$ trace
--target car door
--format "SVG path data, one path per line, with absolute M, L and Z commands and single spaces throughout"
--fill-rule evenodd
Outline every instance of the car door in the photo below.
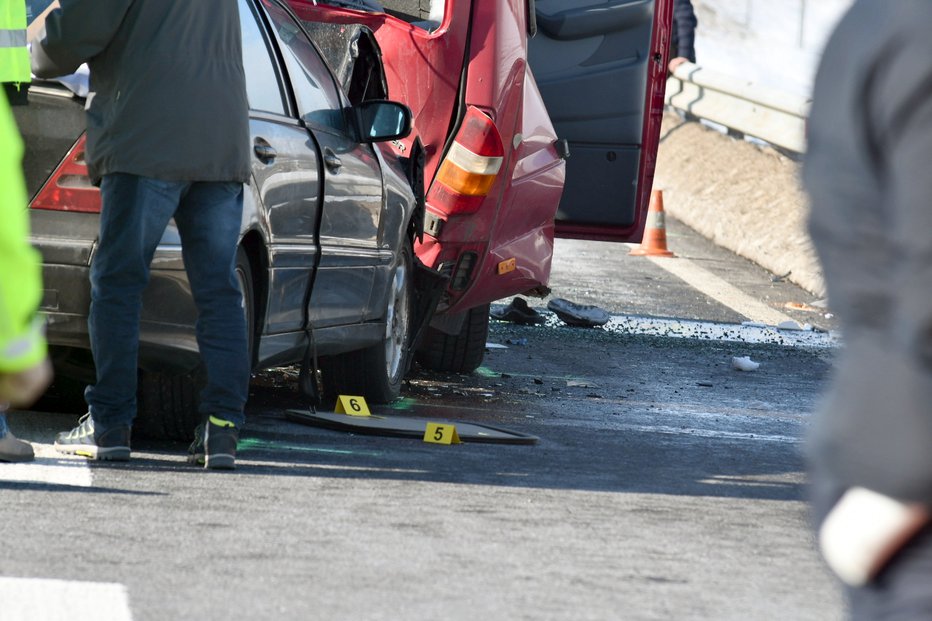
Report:
M 567 139 L 569 146 L 564 192 L 556 218 L 557 236 L 622 241 L 639 241 L 643 232 L 659 141 L 673 0 L 530 0 L 535 10 L 537 32 L 529 44 L 529 62 L 559 139 Z
M 357 323 L 371 317 L 369 304 L 377 266 L 392 262 L 391 250 L 379 248 L 379 231 L 383 200 L 380 164 L 371 145 L 357 142 L 346 116 L 347 102 L 340 92 L 329 69 L 290 12 L 274 2 L 266 2 L 266 9 L 280 46 L 300 117 L 308 132 L 308 139 L 317 143 L 322 159 L 320 170 L 324 194 L 319 231 L 321 256 L 310 300 L 311 325 L 318 328 Z
M 248 0 L 238 0 L 243 46 L 243 60 L 250 110 L 251 170 L 253 181 L 246 197 L 248 218 L 250 202 L 261 206 L 261 214 L 255 215 L 268 229 L 269 279 L 265 323 L 262 332 L 267 335 L 293 332 L 304 329 L 304 306 L 318 252 L 316 234 L 320 210 L 319 158 L 316 145 L 308 139 L 307 131 L 296 115 L 282 83 L 283 76 L 272 41 L 256 4 Z

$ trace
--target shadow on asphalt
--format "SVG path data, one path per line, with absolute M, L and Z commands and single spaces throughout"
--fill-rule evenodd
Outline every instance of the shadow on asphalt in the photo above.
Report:
M 760 447 L 754 442 L 724 442 L 714 439 L 697 440 L 647 432 L 611 434 L 596 438 L 584 431 L 564 428 L 535 429 L 529 426 L 522 430 L 539 434 L 543 440 L 536 446 L 483 445 L 466 443 L 453 446 L 432 445 L 409 439 L 355 435 L 320 429 L 296 430 L 294 434 L 257 432 L 246 436 L 239 454 L 238 474 L 268 474 L 343 479 L 385 480 L 617 493 L 641 493 L 781 500 L 804 500 L 805 494 L 799 473 L 803 467 L 797 446 Z
M 402 400 L 390 406 L 372 406 L 374 414 L 422 417 L 428 421 L 465 421 L 505 428 L 540 437 L 536 446 L 465 444 L 444 446 L 403 438 L 362 435 L 311 427 L 285 420 L 285 409 L 306 407 L 294 386 L 292 369 L 253 383 L 247 414 L 249 422 L 241 438 L 237 470 L 231 476 L 282 476 L 358 480 L 415 481 L 428 483 L 615 493 L 638 493 L 778 500 L 806 499 L 800 439 L 831 365 L 824 354 L 786 347 L 609 334 L 599 330 L 549 330 L 494 324 L 490 340 L 507 344 L 507 349 L 490 349 L 480 370 L 465 376 L 415 370 L 406 383 Z M 187 443 L 135 442 L 133 460 L 126 464 L 92 464 L 94 468 L 203 474 L 203 470 L 184 463 Z M 758 373 L 736 373 L 729 363 L 731 355 L 749 355 L 763 363 Z
M 169 492 L 157 492 L 133 490 L 108 487 L 72 485 L 30 481 L 0 481 L 0 490 L 40 492 L 64 492 L 88 494 L 109 494 L 139 496 L 168 496 Z

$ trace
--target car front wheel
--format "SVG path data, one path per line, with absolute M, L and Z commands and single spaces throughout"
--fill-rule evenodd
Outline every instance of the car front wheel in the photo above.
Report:
M 401 252 L 395 269 L 386 303 L 386 323 L 383 341 L 366 348 L 320 359 L 320 367 L 325 395 L 331 398 L 340 395 L 360 395 L 374 403 L 386 403 L 399 398 L 402 382 L 409 366 L 409 351 L 412 335 L 414 307 L 413 272 L 413 251 L 408 243 Z

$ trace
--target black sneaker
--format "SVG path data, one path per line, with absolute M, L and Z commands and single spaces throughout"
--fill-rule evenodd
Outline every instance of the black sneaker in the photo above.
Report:
M 68 432 L 61 432 L 56 437 L 54 445 L 59 452 L 66 454 L 72 454 L 86 457 L 90 459 L 116 461 L 127 461 L 130 457 L 130 442 L 131 428 L 127 425 L 120 425 L 101 433 L 95 431 L 93 420 L 88 412 L 79 421 L 78 426 Z
M 529 306 L 526 300 L 520 297 L 515 297 L 512 302 L 500 311 L 494 310 L 490 311 L 490 316 L 494 319 L 511 322 L 523 325 L 533 325 L 545 323 L 546 319 L 534 309 Z
M 195 430 L 195 438 L 189 449 L 188 462 L 203 466 L 209 469 L 235 469 L 235 459 L 239 432 L 233 423 L 210 415 L 207 425 L 199 425 Z

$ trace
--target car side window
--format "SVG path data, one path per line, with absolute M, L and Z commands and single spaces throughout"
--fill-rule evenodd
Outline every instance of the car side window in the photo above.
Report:
M 268 45 L 249 2 L 240 0 L 239 5 L 243 51 L 243 64 L 246 78 L 247 96 L 250 108 L 254 110 L 282 114 L 286 113 L 284 102 L 276 71 L 271 59 Z
M 345 132 L 345 121 L 342 100 L 329 69 L 313 45 L 290 15 L 274 2 L 266 2 L 265 5 L 279 40 L 282 52 L 290 77 L 301 118 L 310 124 Z

